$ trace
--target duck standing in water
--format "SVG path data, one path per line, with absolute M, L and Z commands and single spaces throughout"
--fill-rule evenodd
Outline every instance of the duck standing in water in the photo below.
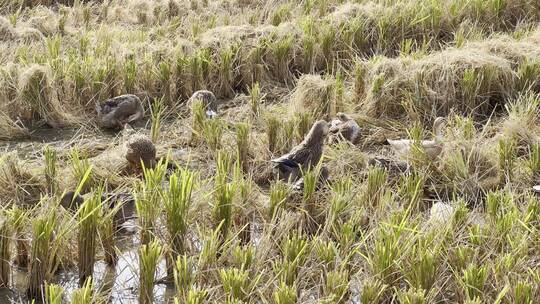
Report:
M 328 122 L 320 120 L 315 122 L 311 129 L 302 142 L 291 150 L 290 152 L 278 158 L 271 160 L 274 170 L 276 170 L 279 178 L 286 181 L 295 182 L 300 177 L 302 173 L 317 165 L 322 157 L 324 142 L 329 132 Z
M 144 109 L 140 100 L 137 96 L 130 94 L 125 94 L 107 100 L 95 107 L 98 115 L 98 123 L 101 127 L 111 129 L 122 129 L 126 124 L 130 124 L 138 121 L 142 119 L 144 115 Z
M 333 137 L 337 137 L 337 139 L 343 139 L 348 141 L 354 144 L 358 141 L 360 134 L 360 128 L 356 121 L 347 114 L 340 112 L 336 115 L 337 119 L 333 120 L 330 127 L 329 132 Z
M 204 109 L 206 117 L 211 119 L 217 117 L 218 113 L 217 104 L 217 100 L 215 96 L 211 91 L 205 90 L 199 90 L 192 95 L 188 101 L 188 106 L 191 107 L 194 102 L 198 100 L 202 102 Z
M 429 157 L 435 158 L 442 152 L 443 144 L 443 136 L 442 132 L 446 121 L 446 119 L 442 117 L 437 117 L 434 122 L 434 130 L 435 136 L 433 140 L 422 140 L 419 142 L 421 146 Z M 406 139 L 401 139 L 395 140 L 387 139 L 387 141 L 392 147 L 395 151 L 401 154 L 406 154 L 410 153 L 414 140 Z

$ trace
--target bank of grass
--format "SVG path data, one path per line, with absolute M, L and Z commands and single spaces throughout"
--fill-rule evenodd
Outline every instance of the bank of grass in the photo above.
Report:
M 219 97 L 232 97 L 234 92 L 246 91 L 257 82 L 264 83 L 276 81 L 282 85 L 291 85 L 300 73 L 348 73 L 356 70 L 355 59 L 381 55 L 396 59 L 369 59 L 364 77 L 349 77 L 358 81 L 354 87 L 347 86 L 347 90 L 356 92 L 353 96 L 355 103 L 366 102 L 372 115 L 396 111 L 393 102 L 416 108 L 419 100 L 454 102 L 476 109 L 479 104 L 487 107 L 511 93 L 525 88 L 530 80 L 517 78 L 530 77 L 537 68 L 538 55 L 533 45 L 537 34 L 530 34 L 539 18 L 538 4 L 525 0 L 503 1 L 423 1 L 346 3 L 330 1 L 307 2 L 303 5 L 281 4 L 247 6 L 247 13 L 217 1 L 210 1 L 207 7 L 183 12 L 184 24 L 174 10 L 185 5 L 171 0 L 152 3 L 127 2 L 127 7 L 118 3 L 84 3 L 73 6 L 39 6 L 12 13 L 2 21 L 3 32 L 15 38 L 2 45 L 8 55 L 2 70 L 0 98 L 11 120 L 20 119 L 25 126 L 40 121 L 56 127 L 80 123 L 93 114 L 93 103 L 121 93 L 134 93 L 154 99 L 163 98 L 172 108 L 187 99 L 196 89 L 209 88 Z M 32 44 L 15 36 L 23 28 L 33 28 L 45 36 Z M 463 48 L 467 41 L 485 38 L 504 33 L 515 38 L 493 39 Z M 452 93 L 457 82 L 465 87 L 461 96 L 449 95 L 433 96 L 431 91 Z M 239 18 L 213 18 L 214 22 L 203 22 L 209 12 L 232 15 Z M 14 136 L 21 135 L 20 124 L 7 123 L 5 127 Z M 440 84 L 434 80 L 449 73 L 448 81 Z M 261 17 L 250 23 L 245 18 L 251 14 Z M 442 110 L 428 104 L 428 111 Z M 357 87 L 366 87 L 365 97 Z M 442 50 L 453 45 L 457 50 Z

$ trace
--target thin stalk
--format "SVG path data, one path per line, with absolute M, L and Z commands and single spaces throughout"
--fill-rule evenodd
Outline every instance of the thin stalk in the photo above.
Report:
M 9 265 L 10 257 L 10 238 L 11 229 L 10 224 L 6 217 L 6 214 L 2 214 L 2 216 L 0 219 L 0 287 L 8 287 L 10 279 L 10 263 Z

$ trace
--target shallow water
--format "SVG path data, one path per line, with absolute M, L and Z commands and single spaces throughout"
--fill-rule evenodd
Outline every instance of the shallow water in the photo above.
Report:
M 95 134 L 83 128 L 79 129 L 57 129 L 45 128 L 32 131 L 30 137 L 12 141 L 0 141 L 0 152 L 7 152 L 16 151 L 19 157 L 23 159 L 35 159 L 42 153 L 44 146 L 49 145 L 58 148 L 64 148 L 82 140 L 91 138 L 96 141 L 105 141 L 114 138 L 114 134 L 105 133 Z
M 115 245 L 119 251 L 118 262 L 115 268 L 108 267 L 103 260 L 97 261 L 94 267 L 94 289 L 103 295 L 108 295 L 110 303 L 138 303 L 138 295 L 139 274 L 138 265 L 138 250 L 140 246 L 138 236 L 138 231 L 134 217 L 135 209 L 133 203 L 124 205 L 120 212 L 121 229 L 117 234 Z M 31 137 L 24 140 L 0 142 L 0 152 L 7 152 L 15 151 L 21 159 L 29 161 L 39 158 L 44 145 L 50 145 L 57 148 L 70 146 L 73 142 L 77 142 L 86 137 L 82 129 L 42 129 L 32 133 Z M 11 271 L 11 287 L 0 289 L 0 303 L 28 303 L 26 292 L 28 277 L 27 269 L 20 269 L 12 264 Z M 61 285 L 64 289 L 64 302 L 70 302 L 72 293 L 78 288 L 78 272 L 76 266 L 71 269 L 63 270 L 52 278 L 53 283 Z M 160 284 L 154 285 L 155 303 L 170 303 L 175 291 L 173 287 Z M 159 264 L 156 273 L 156 279 L 164 277 L 167 271 L 164 258 Z M 114 135 L 105 134 L 93 135 L 98 140 L 110 140 Z M 127 219 L 122 222 L 122 218 Z
M 136 224 L 134 202 L 123 205 L 115 219 L 120 221 L 122 229 L 117 233 L 115 245 L 118 251 L 118 263 L 114 268 L 110 268 L 101 260 L 95 262 L 93 279 L 94 290 L 103 296 L 108 296 L 110 303 L 138 303 L 139 268 L 138 251 L 140 247 L 138 228 Z M 31 137 L 21 140 L 0 142 L 0 154 L 7 152 L 16 152 L 21 159 L 31 162 L 40 161 L 44 146 L 49 145 L 60 150 L 68 148 L 74 144 L 85 142 L 108 142 L 116 136 L 115 134 L 101 133 L 97 134 L 84 129 L 41 129 L 32 133 Z M 26 292 L 28 277 L 27 269 L 20 269 L 12 264 L 10 287 L 0 289 L 0 303 L 28 303 Z M 78 272 L 75 266 L 70 269 L 61 271 L 54 276 L 51 283 L 58 284 L 64 289 L 64 302 L 69 303 L 73 292 L 78 288 Z M 155 303 L 171 303 L 174 295 L 174 289 L 173 285 L 155 284 L 154 289 Z M 163 258 L 159 264 L 155 276 L 156 280 L 166 276 L 166 263 Z M 187 152 L 182 149 L 171 149 L 172 156 L 180 158 Z
M 120 252 L 117 265 L 113 268 L 108 267 L 104 261 L 97 261 L 94 267 L 94 289 L 102 295 L 107 295 L 109 298 L 109 303 L 138 303 L 138 297 L 139 272 L 138 267 L 138 250 L 139 246 L 138 233 L 134 220 L 129 220 L 123 224 L 123 231 L 117 236 L 116 245 Z M 10 289 L 0 289 L 0 303 L 28 303 L 28 299 L 25 295 L 28 275 L 26 270 L 22 270 L 12 267 L 12 279 Z M 72 294 L 78 287 L 78 273 L 76 267 L 72 269 L 62 271 L 54 277 L 53 283 L 61 285 L 64 289 L 65 300 L 69 302 Z M 174 294 L 174 289 L 172 285 L 156 284 L 154 287 L 155 303 L 170 303 Z M 166 276 L 166 267 L 165 260 L 161 259 L 157 269 L 155 278 L 158 279 Z

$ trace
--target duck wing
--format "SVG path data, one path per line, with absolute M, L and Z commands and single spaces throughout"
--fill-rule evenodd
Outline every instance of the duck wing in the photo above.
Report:
M 431 140 L 427 141 L 422 141 L 422 146 L 424 150 L 430 157 L 434 158 L 438 156 L 442 151 L 443 146 L 440 142 L 432 141 L 434 140 Z
M 292 168 L 297 168 L 301 165 L 300 164 L 289 158 L 288 155 L 288 154 L 275 159 L 271 160 L 271 162 L 279 166 L 286 166 Z
M 353 121 L 348 121 L 339 126 L 339 128 L 338 133 L 345 139 L 352 142 L 357 136 L 360 130 L 359 131 L 359 126 Z
M 335 133 L 339 131 L 340 130 L 340 126 L 344 123 L 340 120 L 335 119 L 330 122 L 329 133 Z
M 310 157 L 310 149 L 308 149 L 306 145 L 302 143 L 302 144 L 296 146 L 288 153 L 276 159 L 273 159 L 272 162 L 282 164 L 287 166 L 293 168 L 301 167 L 304 162 Z
M 136 108 L 136 112 L 128 117 L 127 121 L 128 123 L 132 123 L 142 119 L 144 116 L 144 109 L 140 103 L 138 103 L 138 105 Z
M 399 152 L 406 152 L 411 149 L 412 141 L 410 140 L 401 139 L 399 140 L 393 140 L 387 139 L 388 144 L 396 151 Z
M 274 169 L 278 169 L 278 178 L 285 181 L 296 180 L 298 173 L 300 170 L 300 164 L 299 164 L 288 157 L 288 154 L 272 160 L 271 161 L 274 165 Z
M 292 149 L 291 151 L 288 155 L 288 158 L 299 164 L 301 167 L 305 167 L 308 163 L 313 162 L 314 162 L 314 158 L 316 158 L 315 154 L 317 154 L 317 149 L 321 149 L 317 147 L 310 147 L 304 144 L 301 144 Z M 315 161 L 318 162 L 318 159 Z

